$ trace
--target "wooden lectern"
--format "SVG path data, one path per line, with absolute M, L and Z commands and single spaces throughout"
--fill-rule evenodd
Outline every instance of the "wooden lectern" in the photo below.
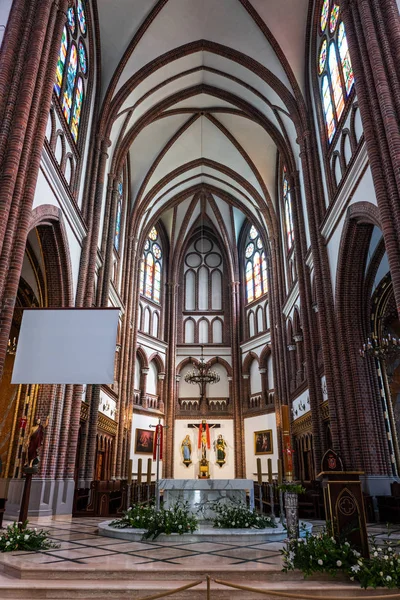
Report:
M 322 480 L 327 526 L 333 536 L 337 539 L 344 537 L 365 557 L 369 558 L 369 552 L 365 512 L 360 477 L 364 473 L 359 471 L 344 471 L 341 459 L 333 450 L 328 450 L 322 460 L 322 470 L 317 477 Z

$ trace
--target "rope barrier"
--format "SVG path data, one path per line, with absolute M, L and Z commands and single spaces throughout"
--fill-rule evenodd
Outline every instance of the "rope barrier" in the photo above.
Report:
M 215 583 L 236 589 L 258 593 L 264 595 L 277 596 L 277 597 L 306 600 L 327 600 L 327 596 L 317 596 L 315 595 L 296 593 L 297 594 L 280 591 L 268 590 L 261 590 L 247 586 L 226 582 L 221 580 L 213 579 Z M 353 600 L 358 597 L 364 600 L 400 600 L 400 593 L 395 594 L 362 596 L 343 596 L 337 597 L 329 596 L 329 600 Z
M 155 595 L 145 597 L 143 600 L 156 600 L 162 598 L 164 598 L 177 593 L 197 586 L 202 583 L 203 583 L 203 580 L 201 580 L 193 583 L 187 584 L 183 586 L 167 592 L 162 592 Z

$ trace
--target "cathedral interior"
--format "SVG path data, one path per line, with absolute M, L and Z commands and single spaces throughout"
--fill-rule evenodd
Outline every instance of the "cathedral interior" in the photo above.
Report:
M 153 454 L 155 425 L 165 425 L 161 471 L 163 478 L 196 479 L 205 453 L 210 479 L 256 479 L 258 457 L 263 474 L 282 475 L 315 490 L 324 454 L 330 449 L 339 455 L 346 470 L 361 472 L 363 491 L 377 514 L 376 497 L 391 497 L 393 483 L 400 479 L 400 384 L 400 154 L 400 22 L 396 0 L 83 0 L 2 0 L 0 8 L 0 436 L 1 477 L 9 481 L 7 514 L 17 515 L 29 439 L 38 417 L 44 425 L 39 473 L 33 478 L 29 514 L 44 517 L 85 513 L 94 481 L 111 485 L 136 478 Z M 24 308 L 119 308 L 113 383 L 101 384 L 11 384 Z M 194 375 L 202 370 L 209 376 L 202 385 L 192 385 Z M 202 422 L 209 439 L 200 448 Z

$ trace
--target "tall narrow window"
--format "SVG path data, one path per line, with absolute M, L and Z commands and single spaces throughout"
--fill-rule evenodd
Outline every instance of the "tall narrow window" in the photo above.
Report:
M 345 108 L 347 99 L 351 92 L 354 82 L 354 76 L 351 63 L 344 23 L 340 21 L 340 8 L 337 0 L 324 0 L 321 7 L 319 39 L 317 62 L 317 70 L 320 81 L 321 98 L 327 134 L 328 142 L 332 141 Z
M 120 181 L 118 187 L 118 193 L 117 208 L 115 228 L 114 241 L 114 246 L 117 252 L 119 252 L 120 243 L 121 227 L 122 206 L 123 202 L 123 183 L 124 182 Z
M 293 246 L 294 240 L 294 231 L 292 210 L 291 195 L 289 183 L 287 177 L 286 167 L 284 167 L 283 184 L 283 195 L 285 218 L 285 225 L 287 244 L 287 251 L 290 252 Z
M 67 14 L 67 26 L 63 29 L 55 77 L 54 88 L 56 95 L 60 98 L 62 110 L 74 141 L 78 141 L 82 110 L 85 102 L 85 79 L 88 74 L 88 58 L 84 38 L 87 33 L 87 24 L 83 0 L 75 0 L 74 5 L 69 7 Z
M 162 250 L 159 241 L 159 235 L 155 227 L 153 227 L 150 232 L 147 240 L 144 249 L 140 274 L 140 293 L 149 299 L 159 304 L 161 300 L 162 257 Z
M 254 226 L 252 226 L 247 237 L 245 248 L 245 277 L 246 299 L 248 303 L 260 297 L 268 291 L 267 263 L 262 239 Z

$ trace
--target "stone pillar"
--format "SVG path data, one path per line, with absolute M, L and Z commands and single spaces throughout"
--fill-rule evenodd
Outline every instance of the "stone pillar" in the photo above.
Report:
M 150 368 L 146 367 L 141 369 L 141 404 L 143 408 L 148 408 L 147 395 L 147 378 L 149 371 L 149 369 Z

